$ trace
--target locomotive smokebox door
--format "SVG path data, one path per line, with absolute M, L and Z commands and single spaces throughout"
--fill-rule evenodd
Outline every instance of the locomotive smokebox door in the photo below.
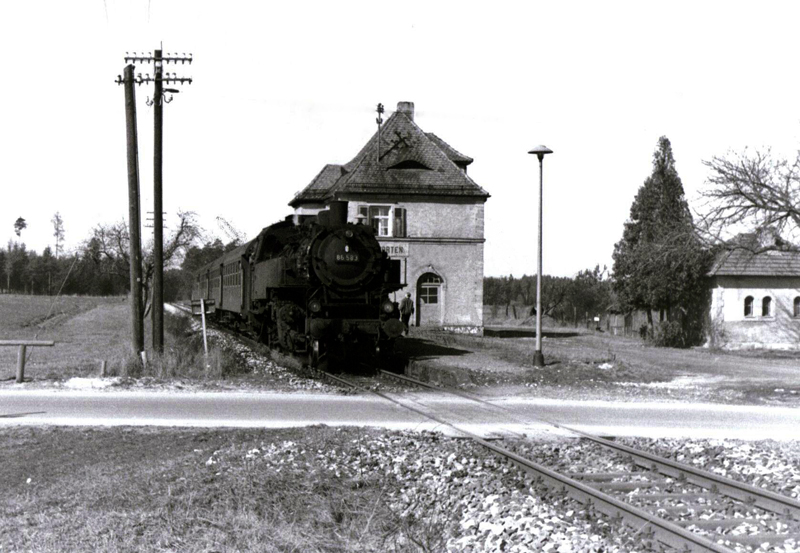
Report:
M 383 268 L 383 258 L 379 245 L 368 229 L 352 225 L 336 230 L 323 230 L 313 240 L 310 250 L 313 261 L 312 266 L 315 274 L 324 285 L 332 287 L 338 292 L 351 292 L 357 290 L 369 291 L 382 283 L 375 281 L 375 277 Z

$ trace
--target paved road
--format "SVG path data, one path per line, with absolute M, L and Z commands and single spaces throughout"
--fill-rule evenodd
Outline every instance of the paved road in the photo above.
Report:
M 320 423 L 330 425 L 365 425 L 399 429 L 447 429 L 397 405 L 375 396 L 341 396 L 325 394 L 134 392 L 107 391 L 0 390 L 0 425 L 131 425 L 221 427 L 280 427 L 301 426 Z M 661 437 L 668 436 L 800 439 L 800 409 L 775 407 L 664 403 L 620 403 L 516 398 L 494 401 L 510 410 L 507 419 L 517 421 L 516 429 L 530 433 L 554 433 L 546 424 L 522 424 L 523 420 L 537 419 L 556 422 L 589 432 L 614 436 L 631 435 Z M 404 403 L 434 407 L 441 416 L 461 421 L 462 427 L 486 435 L 498 430 L 497 418 L 463 399 L 453 399 L 433 394 L 412 393 L 394 396 Z

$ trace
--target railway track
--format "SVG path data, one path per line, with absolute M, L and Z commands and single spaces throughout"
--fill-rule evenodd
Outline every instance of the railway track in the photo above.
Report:
M 621 444 L 543 419 L 522 419 L 508 409 L 470 393 L 436 386 L 387 371 L 380 371 L 381 377 L 454 395 L 472 402 L 481 410 L 483 420 L 492 417 L 502 426 L 513 422 L 505 435 L 524 441 L 526 426 L 543 423 L 569 433 L 607 453 L 604 462 L 587 465 L 563 463 L 556 459 L 549 467 L 530 458 L 524 447 L 504 448 L 469 429 L 471 420 L 451 409 L 431 404 L 422 395 L 406 394 L 402 398 L 371 389 L 342 376 L 314 371 L 314 375 L 326 378 L 338 385 L 369 392 L 459 432 L 530 473 L 538 481 L 553 489 L 561 491 L 588 507 L 637 529 L 644 545 L 659 551 L 669 547 L 679 551 L 731 553 L 737 544 L 750 550 L 770 551 L 760 546 L 768 542 L 771 547 L 782 547 L 790 539 L 800 546 L 800 501 Z M 255 349 L 265 349 L 264 345 L 244 336 L 236 336 Z
M 780 548 L 790 539 L 800 544 L 800 501 L 681 463 L 639 450 L 550 421 L 539 419 L 535 422 L 548 424 L 568 432 L 608 453 L 607 462 L 588 465 L 566 464 L 555 469 L 535 461 L 523 453 L 502 447 L 452 423 L 443 414 L 427 412 L 420 401 L 414 400 L 413 404 L 373 391 L 393 402 L 457 429 L 481 445 L 521 467 L 550 488 L 561 490 L 574 499 L 610 517 L 636 528 L 643 538 L 643 542 L 657 548 L 669 547 L 686 552 L 731 552 L 736 545 L 757 548 L 766 543 Z M 462 391 L 439 387 L 404 376 L 382 371 L 380 375 L 410 384 L 456 395 L 474 402 L 489 412 L 494 412 L 501 420 L 514 421 L 523 427 L 526 423 L 509 410 L 477 396 Z M 357 386 L 340 377 L 333 377 L 344 385 Z

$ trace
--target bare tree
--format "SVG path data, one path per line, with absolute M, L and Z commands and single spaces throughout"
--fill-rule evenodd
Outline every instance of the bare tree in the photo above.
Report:
M 55 257 L 58 258 L 61 251 L 63 247 L 63 243 L 65 234 L 63 220 L 60 214 L 60 212 L 56 212 L 51 220 L 53 224 L 54 230 L 54 236 L 56 240 L 55 251 Z
M 230 243 L 238 247 L 246 242 L 246 235 L 242 232 L 226 219 L 220 216 L 216 217 L 217 224 L 222 231 L 226 234 L 231 241 Z
M 128 252 L 130 238 L 126 221 L 120 221 L 110 225 L 99 225 L 92 230 L 92 235 L 85 247 L 86 252 L 90 254 L 102 272 L 115 275 L 124 279 L 129 277 L 130 269 L 130 258 Z
M 111 225 L 100 225 L 95 228 L 91 239 L 87 243 L 86 250 L 91 252 L 101 269 L 105 272 L 127 278 L 130 272 L 129 237 L 128 226 L 124 220 Z M 201 236 L 201 230 L 197 224 L 194 212 L 178 212 L 178 223 L 174 231 L 168 236 L 163 249 L 164 266 L 177 265 L 188 248 L 192 246 Z M 151 243 L 142 254 L 143 295 L 146 299 L 145 316 L 149 312 L 151 300 L 150 295 L 154 270 L 154 263 Z
M 746 150 L 740 154 L 732 153 L 725 157 L 715 157 L 703 163 L 712 171 L 707 181 L 707 188 L 701 192 L 702 203 L 698 211 L 699 217 L 697 225 L 704 238 L 714 243 L 723 242 L 737 232 L 752 232 L 757 236 L 768 230 L 784 237 L 796 245 L 800 242 L 800 151 L 793 161 L 773 157 L 771 151 L 750 153 Z M 753 242 L 752 249 L 765 249 L 788 246 L 778 241 L 778 245 Z M 740 240 L 736 245 L 745 246 Z

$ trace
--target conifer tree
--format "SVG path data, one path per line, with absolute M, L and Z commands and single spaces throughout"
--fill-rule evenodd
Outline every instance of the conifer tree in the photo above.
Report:
M 653 330 L 652 311 L 665 311 L 669 319 L 680 320 L 682 336 L 678 341 L 685 345 L 696 342 L 702 333 L 700 321 L 704 307 L 705 281 L 708 259 L 694 230 L 693 219 L 686 200 L 682 183 L 676 169 L 670 142 L 666 137 L 661 137 L 653 157 L 653 171 L 640 188 L 632 204 L 629 219 L 625 224 L 622 239 L 615 245 L 613 273 L 614 287 L 620 306 L 625 310 L 641 309 L 647 312 L 651 335 Z

